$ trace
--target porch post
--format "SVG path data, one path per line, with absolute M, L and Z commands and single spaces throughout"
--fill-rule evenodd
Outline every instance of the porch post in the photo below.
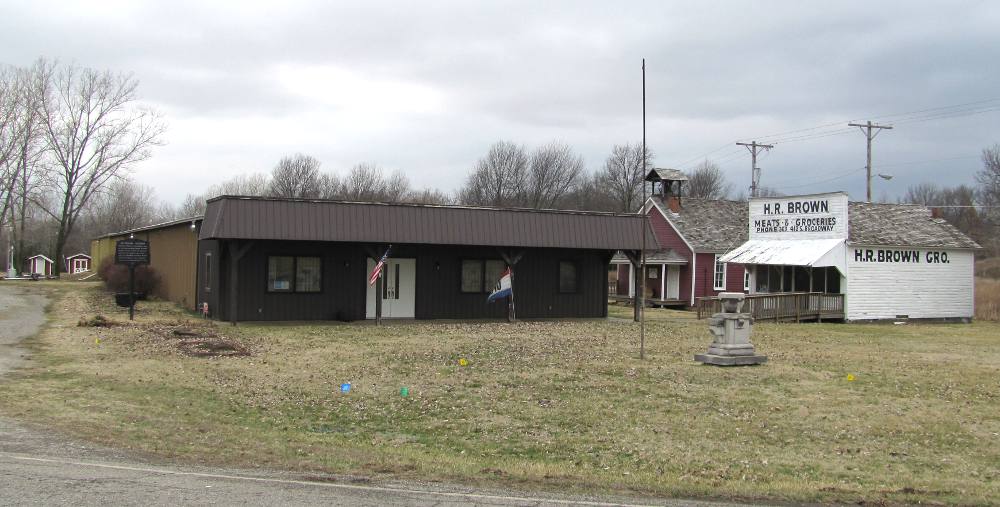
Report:
M 661 282 L 660 301 L 664 301 L 666 298 L 665 288 L 666 284 L 667 264 L 661 264 Z

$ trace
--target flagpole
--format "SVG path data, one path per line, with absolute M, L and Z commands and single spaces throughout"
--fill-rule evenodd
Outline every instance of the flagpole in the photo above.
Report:
M 640 360 L 644 359 L 644 317 L 645 313 L 644 302 L 646 283 L 645 253 L 646 247 L 647 214 L 645 208 L 646 195 L 645 188 L 646 166 L 646 120 L 645 87 L 645 60 L 643 57 L 642 62 L 642 123 L 643 132 L 642 147 L 642 206 L 641 210 L 642 216 L 642 238 L 641 242 L 642 248 L 640 257 L 641 287 L 641 292 L 638 299 L 639 303 L 640 319 Z
M 513 271 L 508 265 L 508 269 L 510 273 L 510 278 L 511 290 L 510 297 L 509 312 L 510 322 L 515 322 L 516 320 L 515 306 L 513 286 L 514 285 L 513 280 Z

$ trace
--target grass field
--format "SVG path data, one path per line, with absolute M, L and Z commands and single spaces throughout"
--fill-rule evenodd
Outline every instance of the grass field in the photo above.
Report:
M 54 284 L 51 327 L 31 340 L 36 363 L 7 380 L 0 392 L 0 411 L 89 439 L 183 461 L 290 469 L 306 475 L 327 473 L 503 485 L 531 489 L 785 501 L 962 504 L 1000 504 L 1000 324 L 930 325 L 760 324 L 755 327 L 754 343 L 771 361 L 765 366 L 728 369 L 699 365 L 691 359 L 711 341 L 704 324 L 683 311 L 649 310 L 646 360 L 638 361 L 638 329 L 627 308 L 611 307 L 612 319 L 597 321 L 500 323 L 393 323 L 380 328 L 362 324 L 300 325 L 205 324 L 165 303 L 142 303 L 135 325 L 77 327 L 78 320 L 102 314 L 123 322 L 126 318 L 94 284 Z M 208 335 L 244 356 L 204 357 L 189 354 L 226 348 L 199 347 L 197 335 Z M 346 381 L 353 385 L 349 394 L 339 392 Z

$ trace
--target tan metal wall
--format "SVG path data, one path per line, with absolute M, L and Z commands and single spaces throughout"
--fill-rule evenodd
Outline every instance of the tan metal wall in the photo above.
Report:
M 189 223 L 182 223 L 158 229 L 133 233 L 135 238 L 150 241 L 150 266 L 161 276 L 161 284 L 157 296 L 174 302 L 188 309 L 195 309 L 197 305 L 196 289 L 198 233 L 192 230 Z M 115 247 L 118 240 L 125 239 L 128 235 L 122 235 L 93 240 L 91 246 L 91 254 L 94 264 L 94 269 L 98 269 L 106 257 L 113 260 Z

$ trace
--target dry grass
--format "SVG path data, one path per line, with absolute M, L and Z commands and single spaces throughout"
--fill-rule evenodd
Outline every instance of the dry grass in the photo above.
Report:
M 528 488 L 787 501 L 1000 504 L 1000 324 L 979 322 L 969 325 L 757 325 L 754 343 L 771 361 L 763 367 L 724 369 L 698 365 L 691 360 L 711 340 L 703 325 L 684 312 L 650 310 L 647 326 L 647 360 L 637 361 L 638 333 L 627 308 L 614 307 L 608 321 L 505 323 L 418 323 L 387 325 L 217 325 L 214 330 L 246 347 L 251 355 L 239 357 L 188 357 L 173 344 L 177 339 L 151 330 L 183 324 L 190 316 L 162 303 L 141 304 L 136 326 L 76 327 L 78 319 L 100 313 L 122 321 L 107 296 L 88 288 L 59 291 L 51 327 L 34 340 L 36 364 L 6 383 L 0 394 L 3 413 L 39 421 L 86 438 L 181 460 L 286 468 L 307 474 L 340 473 L 512 485 Z M 351 382 L 351 394 L 340 394 L 339 385 Z
M 982 278 L 975 279 L 975 319 L 994 321 L 1000 321 L 1000 280 L 996 279 Z

